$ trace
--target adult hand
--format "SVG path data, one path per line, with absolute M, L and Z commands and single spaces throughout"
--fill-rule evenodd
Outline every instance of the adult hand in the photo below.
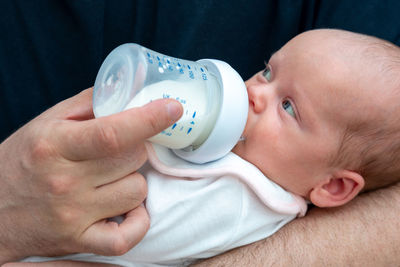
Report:
M 182 108 L 178 102 L 171 100 L 157 100 L 143 107 L 129 110 L 109 116 L 94 119 L 91 107 L 92 101 L 92 89 L 87 89 L 81 93 L 54 106 L 18 130 L 0 145 L 0 264 L 9 261 L 32 255 L 52 256 L 76 252 L 89 252 L 107 255 L 118 255 L 127 251 L 142 239 L 149 226 L 149 218 L 141 204 L 147 193 L 147 186 L 143 177 L 135 172 L 146 160 L 144 140 L 163 130 L 173 123 L 181 116 Z M 126 213 L 126 218 L 121 225 L 106 219 Z

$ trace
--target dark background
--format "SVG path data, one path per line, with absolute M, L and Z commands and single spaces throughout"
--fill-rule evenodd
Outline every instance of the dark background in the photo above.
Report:
M 400 45 L 400 1 L 368 0 L 364 1 L 348 0 L 299 1 L 293 0 L 180 0 L 138 1 L 76 0 L 65 1 L 57 0 L 0 0 L 0 141 L 34 117 L 58 102 L 92 86 L 102 61 L 111 50 L 122 43 L 135 42 L 161 53 L 180 58 L 194 60 L 205 58 L 216 58 L 226 61 L 246 79 L 264 66 L 264 60 L 268 60 L 270 55 L 298 33 L 315 28 L 339 28 L 372 35 L 388 40 Z

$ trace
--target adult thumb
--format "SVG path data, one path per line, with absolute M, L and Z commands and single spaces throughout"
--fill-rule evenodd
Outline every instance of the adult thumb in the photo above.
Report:
M 167 128 L 180 118 L 183 112 L 183 107 L 178 101 L 171 99 L 158 99 L 142 107 L 129 109 L 122 112 L 107 116 L 72 124 L 65 125 L 66 129 L 60 127 L 56 130 L 63 132 L 68 132 L 68 136 L 59 145 L 64 146 L 63 150 L 66 156 L 69 158 L 78 160 L 106 156 L 110 153 L 110 148 L 120 151 L 122 148 L 128 150 L 147 139 L 159 133 L 163 130 Z M 74 140 L 81 140 L 79 143 Z
M 171 99 L 160 99 L 151 102 L 144 106 L 135 110 L 126 110 L 127 113 L 131 112 L 135 112 L 134 116 L 138 118 L 138 123 L 141 123 L 140 129 L 142 130 L 144 138 L 148 138 L 160 132 L 168 127 L 178 120 L 182 116 L 183 110 L 182 105 L 178 101 Z

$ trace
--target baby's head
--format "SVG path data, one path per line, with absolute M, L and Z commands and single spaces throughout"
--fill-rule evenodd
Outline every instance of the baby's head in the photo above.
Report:
M 265 70 L 258 73 L 246 82 L 250 104 L 248 120 L 244 133 L 245 141 L 239 142 L 233 151 L 240 156 L 254 164 L 269 178 L 288 190 L 309 199 L 316 205 L 322 207 L 330 207 L 343 205 L 355 197 L 360 191 L 374 189 L 385 186 L 400 180 L 400 48 L 390 43 L 373 37 L 337 30 L 314 30 L 299 35 L 290 41 L 272 56 Z

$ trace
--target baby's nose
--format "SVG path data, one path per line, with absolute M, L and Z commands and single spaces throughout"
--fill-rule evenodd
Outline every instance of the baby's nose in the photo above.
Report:
M 256 113 L 260 113 L 261 112 L 266 108 L 267 102 L 267 98 L 265 90 L 267 90 L 266 85 L 254 84 L 247 87 L 249 100 L 249 105 L 252 110 Z

